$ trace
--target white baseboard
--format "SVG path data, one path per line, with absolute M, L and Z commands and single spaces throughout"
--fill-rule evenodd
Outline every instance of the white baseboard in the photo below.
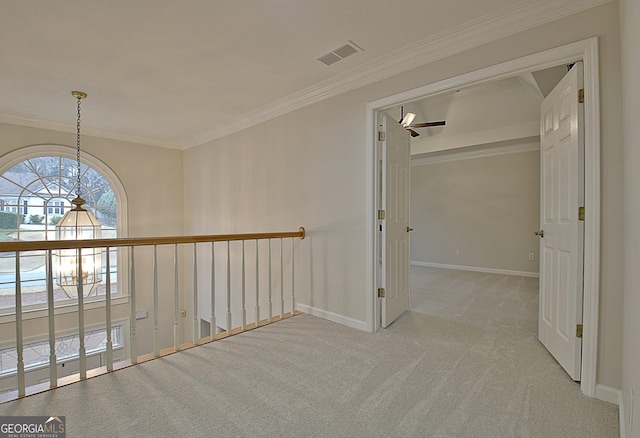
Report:
M 296 308 L 302 312 L 328 320 L 334 322 L 353 328 L 363 331 L 367 331 L 367 326 L 366 321 L 362 321 L 351 318 L 335 313 L 325 310 L 303 304 L 297 303 Z
M 411 261 L 411 265 L 430 267 L 448 269 L 468 271 L 488 273 L 507 275 L 521 276 L 539 278 L 539 273 L 535 272 L 522 271 L 499 269 L 483 267 L 479 267 L 459 265 L 445 264 L 425 262 L 415 261 Z
M 622 393 L 620 390 L 603 385 L 597 383 L 595 391 L 595 398 L 611 403 L 618 405 L 620 405 L 622 401 Z
M 622 391 L 617 389 L 606 386 L 597 383 L 595 391 L 595 398 L 604 401 L 618 405 L 619 409 L 619 417 L 620 437 L 625 438 L 626 433 L 625 428 L 626 425 L 625 420 L 624 411 Z

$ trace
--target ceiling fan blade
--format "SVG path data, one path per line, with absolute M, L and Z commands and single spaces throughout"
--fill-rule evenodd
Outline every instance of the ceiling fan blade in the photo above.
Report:
M 408 128 L 409 133 L 410 131 L 411 137 L 416 137 L 420 135 L 419 133 L 413 130 Z
M 413 124 L 407 127 L 410 128 L 422 128 L 429 127 L 442 126 L 446 125 L 446 121 L 439 121 L 435 122 L 430 122 Z

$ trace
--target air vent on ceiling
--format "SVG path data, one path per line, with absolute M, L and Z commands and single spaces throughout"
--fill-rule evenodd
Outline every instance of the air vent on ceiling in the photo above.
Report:
M 351 41 L 348 42 L 348 43 L 316 59 L 328 66 L 356 53 L 363 51 L 364 50 Z

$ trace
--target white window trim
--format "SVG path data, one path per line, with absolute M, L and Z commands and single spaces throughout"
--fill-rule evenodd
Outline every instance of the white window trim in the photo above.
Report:
M 128 225 L 127 196 L 124 186 L 113 170 L 106 164 L 96 157 L 83 151 L 81 159 L 82 163 L 98 171 L 109 184 L 116 198 L 118 237 L 128 237 Z M 9 152 L 0 157 L 0 176 L 19 163 L 29 159 L 45 156 L 59 156 L 73 160 L 77 160 L 77 150 L 72 147 L 56 144 L 37 144 L 22 147 Z M 118 257 L 119 261 L 118 284 L 118 294 L 113 296 L 112 305 L 124 304 L 130 300 L 125 286 L 129 283 L 128 262 L 128 251 L 119 251 Z M 23 308 L 23 319 L 34 319 L 47 317 L 47 303 L 41 303 Z M 60 301 L 55 304 L 55 315 L 77 312 L 77 300 Z M 105 297 L 101 295 L 96 298 L 88 298 L 84 306 L 85 310 L 104 307 Z M 15 321 L 15 309 L 6 308 L 6 312 L 0 310 L 0 324 Z
M 128 213 L 127 208 L 128 203 L 125 188 L 113 170 L 101 160 L 94 156 L 85 152 L 82 152 L 81 162 L 100 172 L 110 185 L 116 197 L 116 202 L 118 214 L 117 223 L 119 237 L 128 237 L 127 224 Z M 74 160 L 77 160 L 76 149 L 68 146 L 53 144 L 43 144 L 22 147 L 14 150 L 0 157 L 0 176 L 14 166 L 23 161 L 33 158 L 44 156 L 60 156 Z

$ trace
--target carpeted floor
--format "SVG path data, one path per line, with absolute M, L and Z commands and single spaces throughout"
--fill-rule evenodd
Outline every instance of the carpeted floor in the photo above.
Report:
M 369 334 L 304 314 L 273 325 L 56 390 L 0 405 L 0 415 L 66 415 L 68 437 L 243 437 L 248 436 L 297 437 L 619 437 L 617 406 L 586 397 L 531 334 L 531 324 L 516 311 L 513 316 L 518 329 L 506 329 L 509 311 L 494 318 L 488 316 L 486 326 L 478 314 L 489 310 L 484 298 L 468 309 L 469 321 L 450 320 L 444 307 L 431 316 L 426 308 L 406 313 L 388 329 Z M 503 296 L 504 305 L 519 309 L 532 305 L 507 288 L 489 286 L 485 278 L 484 295 L 490 301 L 488 288 Z M 449 310 L 461 320 L 465 312 Z M 460 289 L 476 287 L 462 281 Z M 506 285 L 514 279 L 496 279 Z

